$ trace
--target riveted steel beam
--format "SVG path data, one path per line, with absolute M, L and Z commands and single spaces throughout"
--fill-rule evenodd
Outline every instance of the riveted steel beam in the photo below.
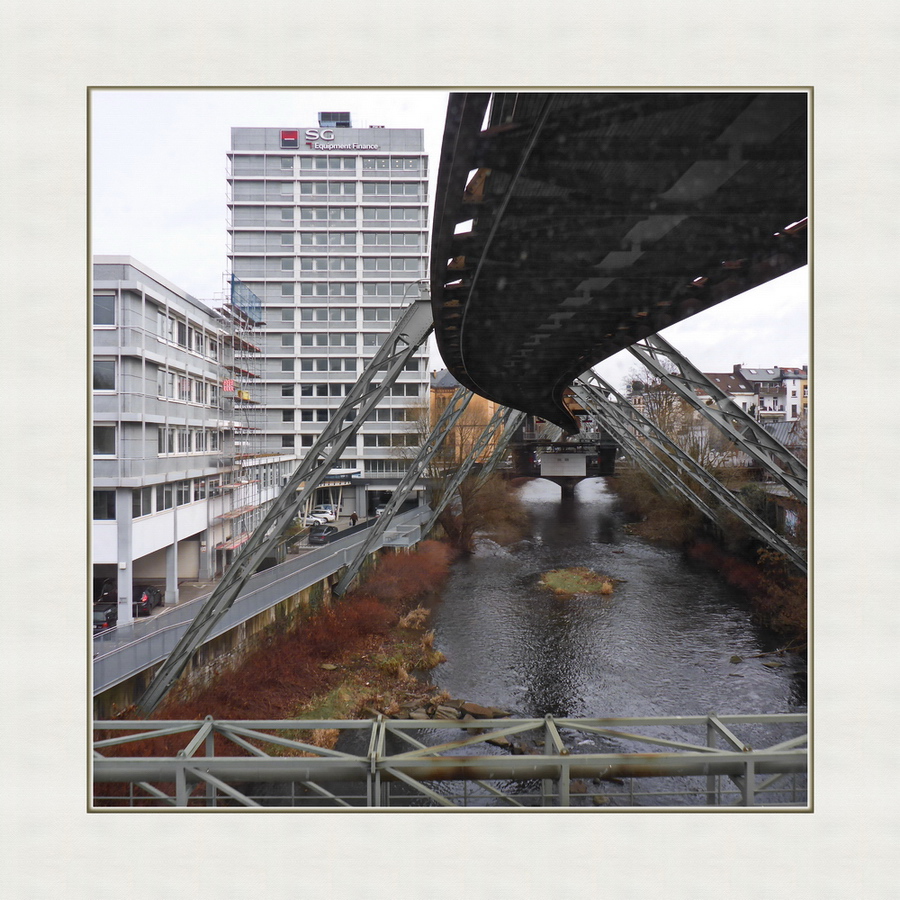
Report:
M 806 466 L 740 407 L 720 388 L 670 344 L 656 333 L 627 348 L 647 368 L 726 435 L 741 450 L 756 460 L 778 481 L 806 503 L 808 495 L 808 475 Z M 711 405 L 702 402 L 696 392 L 699 388 L 713 400 Z M 665 367 L 664 361 L 675 364 L 677 371 L 673 373 Z
M 576 396 L 602 419 L 610 422 L 610 426 L 622 443 L 657 481 L 689 500 L 710 520 L 718 524 L 720 513 L 683 482 L 684 475 L 698 483 L 726 510 L 737 517 L 763 542 L 786 557 L 805 575 L 808 569 L 806 560 L 798 549 L 776 532 L 738 497 L 674 442 L 661 430 L 594 372 L 586 372 L 573 386 Z M 683 477 L 677 477 L 648 449 L 645 442 L 655 447 L 669 459 Z
M 420 284 L 420 297 L 409 305 L 382 346 L 374 356 L 257 527 L 237 555 L 169 656 L 157 671 L 149 686 L 136 704 L 143 713 L 150 714 L 158 705 L 220 620 L 232 606 L 249 579 L 279 540 L 302 506 L 329 472 L 371 411 L 388 391 L 415 351 L 427 338 L 433 328 L 433 316 L 427 285 Z
M 450 478 L 443 486 L 443 491 L 440 497 L 432 502 L 432 515 L 423 529 L 423 534 L 428 534 L 436 523 L 440 515 L 453 498 L 472 468 L 501 427 L 508 427 L 511 420 L 520 421 L 524 414 L 505 407 L 497 407 L 492 416 L 466 458 L 456 469 Z M 482 471 L 493 462 L 496 466 L 497 455 L 495 451 L 484 464 Z M 479 478 L 477 485 L 482 484 L 484 479 Z
M 392 518 L 406 500 L 416 484 L 425 473 L 434 456 L 466 408 L 474 394 L 461 385 L 456 390 L 431 432 L 422 444 L 414 460 L 393 492 L 390 500 L 375 525 L 369 529 L 366 541 L 362 544 L 337 585 L 333 588 L 333 592 L 339 596 L 346 592 L 358 573 L 364 561 L 390 525 Z

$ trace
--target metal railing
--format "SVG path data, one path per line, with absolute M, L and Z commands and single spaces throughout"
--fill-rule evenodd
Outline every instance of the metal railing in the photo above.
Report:
M 97 695 L 168 657 L 208 597 L 204 595 L 148 618 L 102 632 L 93 638 L 93 696 Z M 368 529 L 359 529 L 349 535 L 276 566 L 253 575 L 238 598 L 206 640 L 213 639 L 289 597 L 326 578 L 349 564 L 368 537 Z M 382 546 L 391 544 L 395 530 L 399 531 L 406 543 L 410 529 L 416 529 L 431 516 L 429 507 L 419 507 L 396 516 L 377 546 L 371 548 L 373 552 Z
M 808 747 L 806 714 L 710 715 L 653 717 L 447 720 L 306 720 L 96 721 L 93 770 L 95 808 L 128 806 L 199 807 L 513 807 L 741 807 L 804 808 L 808 805 L 807 779 Z M 338 730 L 335 750 L 310 743 L 313 729 Z M 146 756 L 147 742 L 160 746 L 160 755 Z M 129 743 L 142 742 L 141 752 L 127 756 Z

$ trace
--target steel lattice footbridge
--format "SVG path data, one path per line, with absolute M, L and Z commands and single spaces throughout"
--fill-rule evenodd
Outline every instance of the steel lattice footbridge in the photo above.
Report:
M 574 435 L 579 425 L 563 399 L 567 392 L 596 417 L 621 448 L 664 489 L 691 501 L 714 522 L 724 509 L 736 514 L 755 534 L 805 572 L 806 558 L 714 479 L 707 478 L 590 369 L 625 347 L 803 503 L 807 496 L 807 468 L 656 333 L 664 328 L 807 263 L 808 95 L 801 91 L 680 92 L 464 93 L 450 96 L 437 184 L 430 284 L 423 285 L 258 527 L 159 668 L 137 706 L 152 713 L 203 643 L 216 633 L 258 567 L 414 353 L 433 331 L 446 366 L 461 384 L 374 528 L 335 558 L 338 596 L 351 585 L 368 554 L 397 538 L 398 513 L 474 392 L 500 404 L 475 451 L 494 448 L 477 477 L 484 478 L 496 467 L 527 414 Z M 474 454 L 447 479 L 443 496 L 416 518 L 418 534 L 426 534 L 473 466 Z M 222 777 L 173 762 L 165 774 L 219 785 L 231 764 L 223 764 Z M 739 762 L 715 757 L 723 775 L 750 778 Z M 384 768 L 385 779 L 417 778 L 399 765 Z M 791 756 L 790 771 L 805 769 L 805 751 Z M 564 762 L 554 761 L 534 776 L 547 780 Z M 95 777 L 116 764 L 98 759 Z M 699 404 L 698 388 L 713 402 Z M 514 765 L 502 770 L 515 780 Z

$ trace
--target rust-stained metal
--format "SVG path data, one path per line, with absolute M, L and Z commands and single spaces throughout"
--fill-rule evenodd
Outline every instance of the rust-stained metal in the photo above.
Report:
M 703 785 L 687 793 L 713 806 L 721 796 L 743 805 L 758 805 L 761 794 L 786 778 L 803 775 L 807 768 L 806 715 L 709 716 L 602 719 L 565 719 L 561 718 L 454 721 L 385 720 L 257 721 L 205 720 L 201 722 L 138 723 L 118 720 L 98 722 L 92 773 L 97 803 L 103 805 L 103 783 L 129 783 L 147 804 L 169 806 L 232 804 L 257 807 L 261 796 L 253 793 L 253 785 L 295 785 L 306 791 L 306 808 L 315 801 L 331 806 L 353 807 L 352 797 L 364 798 L 366 806 L 383 806 L 404 800 L 391 793 L 400 784 L 431 805 L 454 806 L 462 789 L 463 806 L 470 790 L 483 802 L 528 806 L 524 785 L 538 780 L 544 787 L 531 805 L 584 805 L 591 794 L 590 784 L 623 785 L 626 780 L 693 778 Z M 317 747 L 291 737 L 301 724 L 304 729 L 322 728 L 362 732 L 368 749 L 358 754 Z M 181 735 L 185 747 L 174 756 L 104 756 L 127 747 L 128 742 Z M 752 749 L 734 730 L 750 726 L 780 726 L 779 740 L 766 747 Z M 698 728 L 701 733 L 697 743 L 637 731 L 633 728 Z M 212 734 L 229 740 L 248 756 L 216 756 Z M 615 752 L 580 752 L 588 734 L 615 748 Z M 427 745 L 419 738 L 443 731 L 464 733 L 466 737 Z M 624 743 L 663 746 L 665 751 L 643 752 L 622 751 Z M 486 745 L 514 735 L 527 741 L 510 743 L 509 752 Z M 391 747 L 399 739 L 414 749 L 397 751 Z M 206 787 L 205 796 L 192 796 L 199 784 Z M 723 791 L 719 779 L 735 786 Z M 805 800 L 805 786 L 800 785 L 800 801 Z

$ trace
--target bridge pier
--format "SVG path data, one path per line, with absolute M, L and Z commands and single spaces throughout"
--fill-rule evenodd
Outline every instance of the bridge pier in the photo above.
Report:
M 562 494 L 561 495 L 563 499 L 567 499 L 574 498 L 576 485 L 584 480 L 586 476 L 552 476 L 543 475 L 539 476 L 560 486 Z

